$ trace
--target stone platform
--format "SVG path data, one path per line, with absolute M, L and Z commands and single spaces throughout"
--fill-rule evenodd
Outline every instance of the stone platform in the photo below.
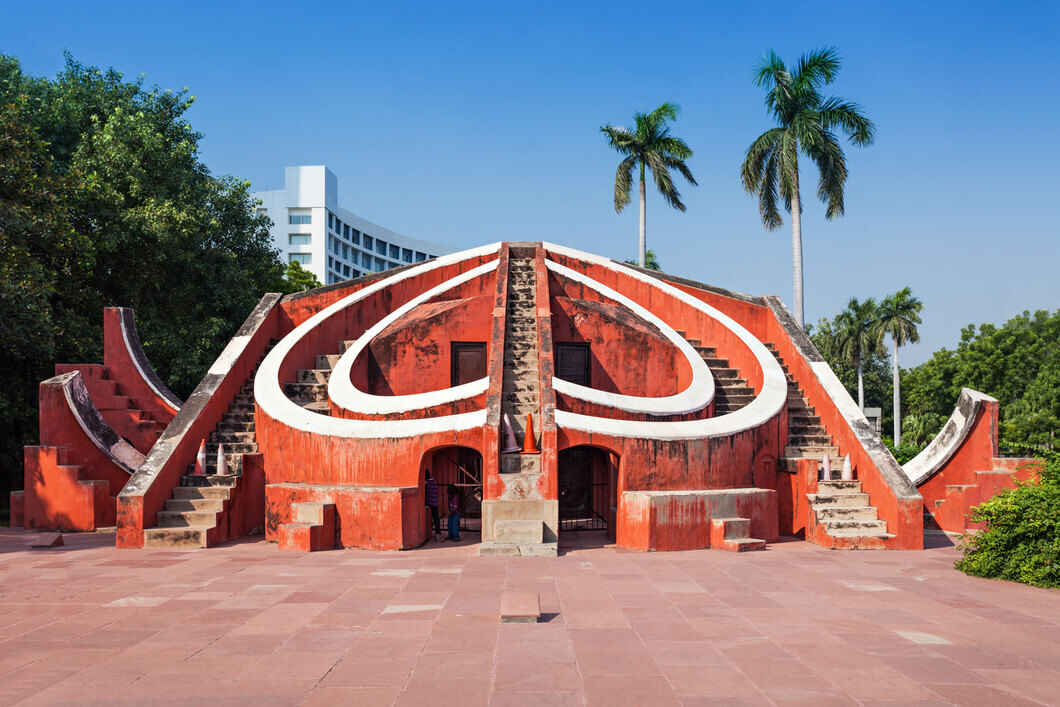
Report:
M 617 551 L 598 533 L 566 533 L 558 558 L 478 557 L 473 534 L 459 544 L 434 543 L 407 553 L 346 550 L 293 554 L 261 541 L 228 544 L 205 551 L 116 550 L 113 534 L 67 534 L 63 548 L 26 549 L 38 535 L 0 529 L 0 704 L 29 705 L 236 705 L 644 705 L 761 704 L 765 705 L 1054 704 L 1060 691 L 1060 592 L 967 577 L 951 568 L 957 552 L 950 546 L 918 552 L 832 552 L 798 541 L 774 543 L 758 553 L 641 553 Z M 510 590 L 540 595 L 541 623 L 499 624 L 501 596 Z

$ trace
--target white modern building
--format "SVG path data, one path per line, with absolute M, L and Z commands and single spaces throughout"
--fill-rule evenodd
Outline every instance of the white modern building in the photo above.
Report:
M 279 249 L 284 262 L 298 261 L 303 268 L 314 273 L 321 282 L 329 284 L 412 263 L 419 262 L 452 252 L 451 248 L 409 238 L 365 220 L 337 205 L 337 177 L 325 165 L 285 167 L 285 188 L 277 190 L 256 192 L 254 196 L 262 202 L 258 212 L 269 216 L 273 223 L 271 231 L 274 246 Z

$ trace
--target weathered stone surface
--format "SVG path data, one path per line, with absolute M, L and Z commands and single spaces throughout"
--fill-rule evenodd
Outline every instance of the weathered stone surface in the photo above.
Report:
M 542 542 L 543 524 L 540 520 L 520 520 L 502 519 L 494 521 L 494 537 L 497 542 L 504 543 L 513 543 L 521 545 L 537 544 Z
M 515 591 L 505 591 L 501 597 L 500 619 L 501 623 L 537 623 L 541 615 L 539 594 L 535 592 Z

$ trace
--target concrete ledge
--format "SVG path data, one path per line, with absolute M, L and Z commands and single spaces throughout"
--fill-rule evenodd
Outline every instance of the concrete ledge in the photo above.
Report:
M 747 524 L 741 528 L 752 536 L 767 541 L 775 541 L 778 536 L 777 494 L 773 489 L 741 488 L 673 491 L 626 491 L 620 496 L 616 539 L 618 546 L 645 551 L 663 551 L 701 549 L 711 547 L 712 519 L 747 519 Z

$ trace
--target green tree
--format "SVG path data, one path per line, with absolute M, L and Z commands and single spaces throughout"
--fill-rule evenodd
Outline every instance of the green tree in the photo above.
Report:
M 877 352 L 880 348 L 880 343 L 876 334 L 878 309 L 874 298 L 869 298 L 860 303 L 857 298 L 850 298 L 847 308 L 836 317 L 835 322 L 837 326 L 836 337 L 840 355 L 857 369 L 857 398 L 860 409 L 864 412 L 864 394 L 863 359 Z
M 4 308 L 21 308 L 23 318 L 4 321 L 23 340 L 37 335 L 40 344 L 19 354 L 25 362 L 36 358 L 35 368 L 16 379 L 21 391 L 6 393 L 20 399 L 35 399 L 36 382 L 50 374 L 52 362 L 97 362 L 102 355 L 101 328 L 103 305 L 133 306 L 145 348 L 156 368 L 178 394 L 187 395 L 264 292 L 284 290 L 284 267 L 272 246 L 266 217 L 257 215 L 247 182 L 229 177 L 213 177 L 199 158 L 199 136 L 184 117 L 193 100 L 187 93 L 144 88 L 142 80 L 126 82 L 118 72 L 83 66 L 68 55 L 65 68 L 53 80 L 25 75 L 16 59 L 0 55 L 0 104 L 3 108 L 0 181 L 5 181 L 0 227 L 2 240 Z M 20 447 L 36 439 L 35 412 L 22 410 L 16 417 L 0 419 L 3 458 L 7 469 L 19 470 Z
M 898 359 L 898 348 L 908 343 L 915 343 L 920 340 L 917 325 L 921 323 L 920 315 L 923 305 L 921 301 L 913 296 L 909 287 L 905 287 L 882 301 L 879 307 L 877 336 L 880 343 L 885 336 L 890 336 L 893 344 L 893 375 L 894 443 L 896 447 L 901 446 L 901 424 L 900 385 Z
M 819 169 L 817 196 L 826 204 L 826 218 L 831 219 L 844 214 L 844 191 L 847 175 L 845 155 L 836 135 L 837 130 L 845 133 L 854 145 L 865 146 L 873 142 L 875 127 L 856 104 L 834 97 L 825 98 L 820 92 L 823 87 L 833 82 L 840 68 L 840 61 L 837 50 L 831 48 L 812 51 L 802 56 L 793 71 L 789 71 L 780 57 L 771 51 L 757 69 L 755 84 L 767 90 L 765 105 L 778 125 L 754 140 L 748 149 L 741 170 L 741 179 L 746 192 L 757 195 L 763 224 L 772 231 L 782 225 L 777 199 L 783 199 L 784 208 L 792 215 L 792 232 L 794 315 L 800 327 L 804 324 L 803 288 L 803 260 L 800 179 L 798 156 L 800 149 Z
M 653 250 L 648 249 L 645 254 L 645 262 L 644 267 L 650 270 L 661 271 L 661 267 L 658 262 L 657 257 Z M 624 260 L 625 263 L 633 265 L 639 265 L 635 260 Z
M 288 266 L 285 275 L 286 286 L 284 292 L 299 292 L 314 289 L 322 286 L 322 284 L 315 275 L 310 271 L 303 269 L 298 261 L 291 261 Z
M 634 130 L 608 125 L 601 128 L 611 147 L 624 156 L 617 169 L 614 187 L 614 208 L 620 214 L 631 199 L 630 194 L 633 181 L 633 169 L 639 166 L 640 213 L 639 228 L 638 265 L 647 268 L 646 247 L 646 168 L 650 170 L 658 190 L 670 206 L 684 212 L 686 208 L 674 183 L 670 170 L 677 170 L 691 185 L 698 185 L 686 163 L 693 154 L 692 149 L 681 139 L 671 135 L 668 123 L 677 117 L 678 107 L 669 103 L 664 103 L 650 113 L 638 113 L 634 115 L 635 126 Z
M 992 324 L 970 325 L 962 329 L 960 341 L 955 349 L 940 349 L 926 362 L 904 373 L 902 381 L 908 411 L 916 416 L 929 415 L 944 418 L 949 415 L 962 387 L 970 387 L 998 398 L 1000 405 L 1000 430 L 1003 444 L 1020 447 L 1055 448 L 1060 434 L 1060 310 L 1052 313 L 1047 311 L 1025 312 L 998 326 Z
M 885 428 L 892 417 L 892 381 L 890 357 L 885 348 L 878 345 L 866 350 L 862 358 L 862 377 L 864 396 L 867 405 L 877 406 L 881 407 L 881 422 Z M 856 399 L 858 390 L 858 380 L 857 369 L 843 352 L 838 332 L 841 327 L 839 320 L 840 314 L 830 320 L 821 318 L 816 325 L 808 326 L 810 338 L 851 395 Z

